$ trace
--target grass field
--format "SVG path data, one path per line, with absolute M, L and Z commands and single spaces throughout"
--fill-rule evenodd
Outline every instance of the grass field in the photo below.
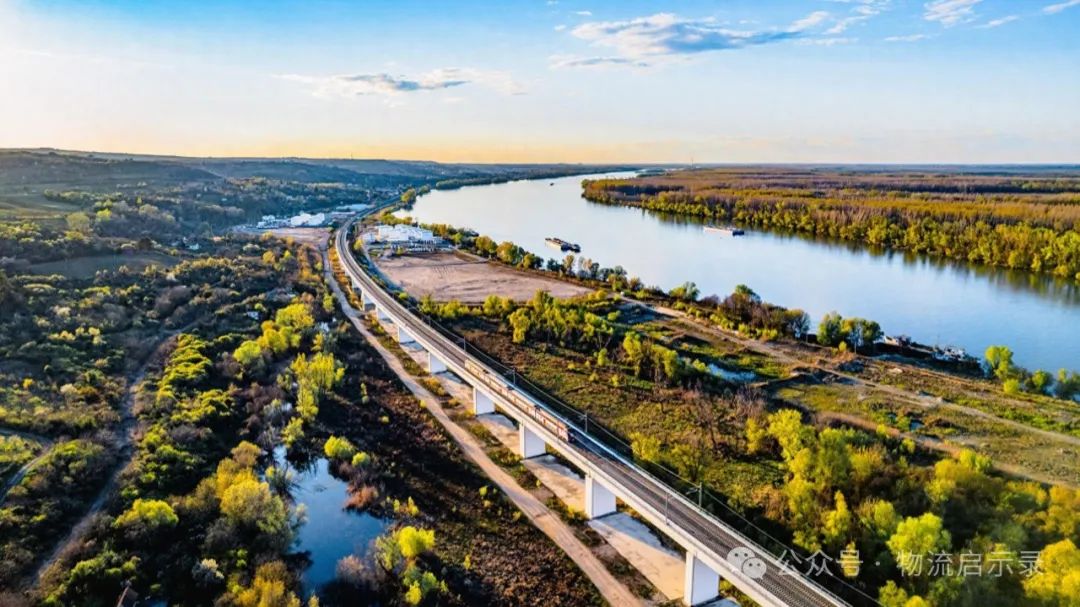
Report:
M 171 256 L 155 252 L 140 252 L 138 253 L 107 255 L 75 258 L 71 259 L 35 264 L 30 266 L 30 273 L 45 275 L 59 274 L 69 278 L 82 279 L 93 277 L 96 272 L 102 270 L 115 270 L 126 265 L 130 270 L 140 271 L 144 268 L 153 265 L 171 267 L 177 264 L 180 260 Z

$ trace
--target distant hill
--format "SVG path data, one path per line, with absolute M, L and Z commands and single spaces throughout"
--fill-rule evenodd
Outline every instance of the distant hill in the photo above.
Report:
M 54 213 L 74 210 L 74 204 L 44 197 L 46 191 L 75 190 L 102 193 L 164 188 L 230 179 L 264 178 L 272 180 L 312 184 L 337 183 L 368 189 L 391 188 L 429 183 L 478 183 L 499 180 L 587 173 L 622 168 L 608 165 L 534 164 L 447 164 L 429 161 L 407 161 L 376 159 L 235 158 L 212 158 L 85 152 L 50 149 L 0 149 L 0 212 L 35 212 Z

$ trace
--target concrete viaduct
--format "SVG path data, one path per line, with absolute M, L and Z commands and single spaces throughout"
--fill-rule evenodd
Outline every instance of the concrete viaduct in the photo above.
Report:
M 454 341 L 417 316 L 377 284 L 353 258 L 348 243 L 351 222 L 338 229 L 335 245 L 345 270 L 366 311 L 373 311 L 400 343 L 414 343 L 426 351 L 428 372 L 451 371 L 473 387 L 472 411 L 477 414 L 492 413 L 497 408 L 518 424 L 520 454 L 524 459 L 543 455 L 550 448 L 585 472 L 585 515 L 591 519 L 615 512 L 619 499 L 686 550 L 684 602 L 693 606 L 716 599 L 721 576 L 759 604 L 767 607 L 840 606 L 848 603 L 812 581 L 785 568 L 776 558 L 758 545 L 586 433 L 468 353 L 461 344 Z

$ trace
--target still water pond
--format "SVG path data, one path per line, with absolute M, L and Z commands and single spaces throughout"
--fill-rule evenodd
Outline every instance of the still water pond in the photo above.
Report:
M 767 301 L 806 310 L 815 321 L 828 311 L 874 319 L 890 334 L 906 334 L 923 343 L 961 346 L 977 357 L 990 344 L 1008 344 L 1016 353 L 1017 363 L 1033 368 L 1080 368 L 1080 289 L 1074 284 L 1033 275 L 931 259 L 923 256 L 875 251 L 860 246 L 757 231 L 738 237 L 704 231 L 700 222 L 662 217 L 642 210 L 594 204 L 581 198 L 581 176 L 435 191 L 419 199 L 409 214 L 422 222 L 469 227 L 498 241 L 510 240 L 539 255 L 561 258 L 565 255 L 545 244 L 544 237 L 555 236 L 582 245 L 581 255 L 610 268 L 619 265 L 648 284 L 668 289 L 689 280 L 696 283 L 703 294 L 728 294 L 740 283 L 749 285 Z
M 311 564 L 303 573 L 302 582 L 306 592 L 315 591 L 335 579 L 337 562 L 342 558 L 351 554 L 362 556 L 368 552 L 374 539 L 383 533 L 390 523 L 369 514 L 346 510 L 344 506 L 348 496 L 348 484 L 330 474 L 327 459 L 319 458 L 305 470 L 294 470 L 296 484 L 291 492 L 296 504 L 305 504 L 307 520 L 298 531 L 296 550 L 309 553 Z M 279 450 L 275 455 L 278 462 L 283 461 L 283 453 Z

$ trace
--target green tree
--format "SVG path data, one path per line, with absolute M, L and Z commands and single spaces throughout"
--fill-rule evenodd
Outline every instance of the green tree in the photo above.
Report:
M 999 345 L 992 345 L 987 348 L 984 354 L 987 366 L 992 374 L 1000 380 L 1004 380 L 1009 378 L 1014 374 L 1013 353 L 1008 347 Z
M 921 575 L 926 564 L 926 555 L 948 550 L 951 545 L 951 537 L 948 531 L 944 529 L 942 519 L 935 514 L 927 512 L 918 517 L 909 517 L 900 522 L 896 530 L 887 542 L 887 546 L 901 568 L 906 570 L 909 575 Z M 921 555 L 917 560 L 915 555 Z
M 845 341 L 846 335 L 843 330 L 843 319 L 837 312 L 830 312 L 825 315 L 819 324 L 817 335 L 817 340 L 819 344 L 827 346 L 834 347 Z
M 1025 594 L 1039 604 L 1049 607 L 1075 607 L 1080 605 L 1080 550 L 1071 540 L 1067 539 L 1047 546 L 1040 552 L 1039 559 L 1040 566 L 1038 572 L 1023 581 Z
M 180 520 L 169 503 L 161 500 L 140 498 L 135 500 L 131 507 L 115 519 L 113 526 L 131 537 L 142 539 L 150 539 L 153 533 L 161 529 L 175 527 Z
M 350 461 L 357 451 L 354 445 L 346 439 L 335 436 L 331 436 L 326 441 L 324 445 L 324 452 L 329 459 L 342 461 Z
M 646 347 L 643 343 L 640 335 L 631 331 L 626 333 L 622 345 L 628 361 L 633 368 L 636 376 L 640 376 L 642 371 L 642 365 L 646 356 Z

